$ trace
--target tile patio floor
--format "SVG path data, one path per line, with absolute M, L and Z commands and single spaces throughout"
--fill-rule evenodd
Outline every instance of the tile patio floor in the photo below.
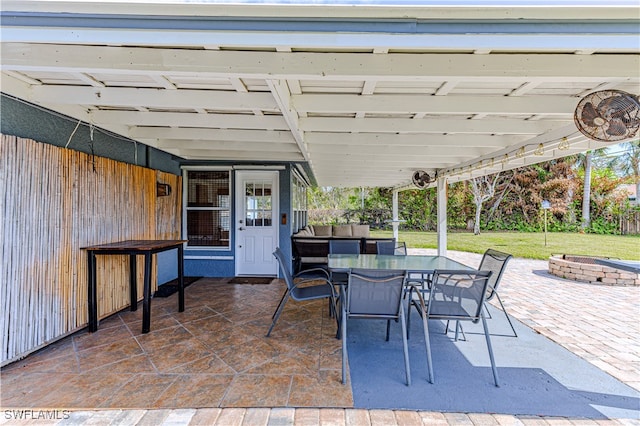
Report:
M 141 334 L 141 308 L 134 312 L 124 311 L 100 322 L 99 330 L 94 333 L 82 331 L 7 367 L 2 370 L 2 405 L 6 407 L 130 408 L 269 407 L 287 406 L 304 407 L 352 407 L 351 387 L 340 384 L 341 352 L 340 340 L 335 339 L 336 325 L 322 301 L 301 304 L 289 302 L 270 338 L 265 337 L 274 308 L 286 286 L 279 279 L 268 285 L 229 284 L 222 280 L 204 278 L 185 289 L 186 312 L 177 313 L 177 294 L 164 298 L 154 298 L 152 302 L 152 325 L 150 334 Z
M 1 370 L 1 408 L 68 408 L 74 410 L 70 420 L 62 423 L 85 424 L 338 424 L 604 424 L 640 424 L 638 419 L 599 421 L 494 415 L 478 413 L 457 414 L 382 410 L 355 410 L 349 386 L 340 384 L 340 341 L 335 338 L 335 323 L 322 302 L 289 303 L 271 337 L 264 337 L 274 308 L 284 289 L 284 283 L 278 279 L 269 285 L 233 285 L 217 279 L 201 279 L 186 289 L 186 312 L 177 313 L 177 296 L 154 299 L 152 305 L 152 331 L 141 335 L 141 308 L 136 312 L 125 311 L 101 321 L 99 331 L 91 334 L 81 331 Z M 640 390 L 640 288 L 595 286 L 560 279 L 546 274 L 546 262 L 514 259 L 505 273 L 500 294 L 512 316 L 630 386 Z M 473 266 L 479 263 L 480 255 L 450 252 L 451 257 Z M 4 416 L 0 423 L 11 424 L 16 421 Z M 428 250 L 412 250 L 413 253 L 434 253 Z

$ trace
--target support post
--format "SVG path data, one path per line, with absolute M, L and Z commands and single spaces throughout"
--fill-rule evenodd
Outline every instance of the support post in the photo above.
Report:
M 398 240 L 398 229 L 399 225 L 398 208 L 398 199 L 399 191 L 395 189 L 392 193 L 392 222 L 393 236 L 397 242 Z
M 445 177 L 439 177 L 437 180 L 437 251 L 439 256 L 447 256 L 447 182 Z

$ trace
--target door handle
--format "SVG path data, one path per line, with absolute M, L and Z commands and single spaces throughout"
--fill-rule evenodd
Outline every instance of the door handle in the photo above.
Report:
M 245 230 L 245 228 L 243 227 L 239 227 L 238 230 L 241 231 Z

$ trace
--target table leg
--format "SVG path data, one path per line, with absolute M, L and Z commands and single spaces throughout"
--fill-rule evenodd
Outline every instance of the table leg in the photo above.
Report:
M 178 274 L 179 296 L 179 312 L 183 312 L 185 310 L 184 295 L 184 262 L 183 264 L 184 257 L 183 252 L 184 250 L 182 245 L 180 245 L 177 252 L 178 260 Z
M 87 251 L 88 260 L 87 267 L 88 289 L 88 327 L 90 332 L 95 332 L 98 328 L 97 300 L 96 271 L 96 254 L 91 250 Z
M 151 280 L 151 272 L 152 254 L 148 252 L 144 254 L 145 258 L 144 281 L 144 288 L 143 311 L 143 318 L 142 333 L 148 333 L 150 330 L 150 316 L 151 294 L 150 284 Z
M 137 259 L 136 255 L 132 254 L 129 256 L 130 268 L 130 284 L 129 282 L 130 288 L 130 311 L 136 311 L 137 309 Z
M 341 340 L 343 337 L 342 321 L 344 320 L 343 315 L 343 306 L 346 302 L 346 284 L 341 284 L 338 286 L 340 291 L 339 294 L 339 313 L 335 313 L 338 315 L 338 328 L 336 337 Z

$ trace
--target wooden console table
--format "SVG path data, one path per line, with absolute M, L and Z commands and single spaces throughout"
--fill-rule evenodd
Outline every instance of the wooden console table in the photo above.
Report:
M 89 332 L 95 332 L 98 328 L 98 316 L 96 270 L 96 255 L 130 255 L 130 275 L 129 279 L 130 291 L 130 307 L 131 311 L 137 310 L 137 282 L 136 255 L 144 255 L 145 260 L 144 267 L 144 287 L 142 333 L 148 333 L 150 328 L 151 278 L 152 254 L 177 248 L 179 299 L 179 312 L 184 311 L 184 244 L 187 240 L 129 240 L 112 243 L 85 247 L 81 248 L 87 251 L 88 257 L 88 296 Z

